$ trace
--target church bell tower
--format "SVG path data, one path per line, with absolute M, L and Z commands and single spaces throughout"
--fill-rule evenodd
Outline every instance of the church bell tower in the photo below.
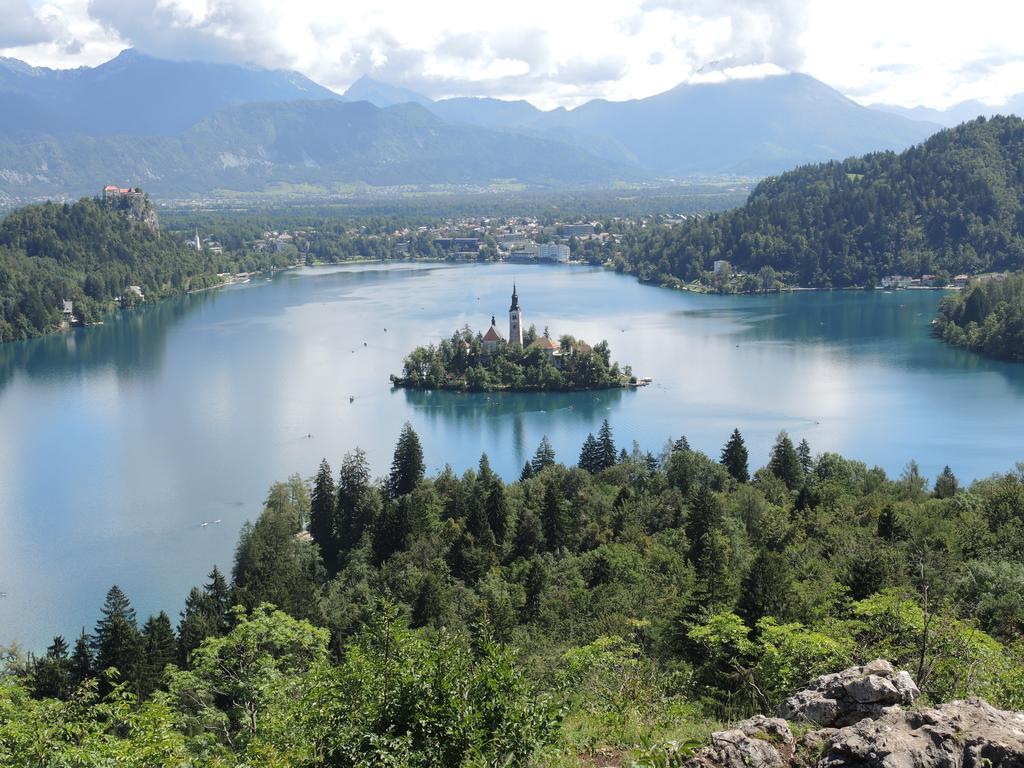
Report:
M 521 312 L 518 301 L 515 284 L 514 283 L 511 304 L 509 312 L 509 345 L 520 348 L 523 346 L 523 334 L 521 318 Z

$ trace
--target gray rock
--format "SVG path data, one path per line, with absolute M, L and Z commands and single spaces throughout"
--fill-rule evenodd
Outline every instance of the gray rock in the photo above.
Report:
M 991 768 L 1024 768 L 1024 714 L 998 710 L 979 699 L 951 702 L 932 709 L 889 712 L 874 720 L 864 720 L 854 725 L 828 732 L 823 738 L 811 738 L 811 748 L 823 755 L 816 761 L 816 768 L 968 768 L 984 766 Z M 806 754 L 805 744 L 806 736 L 801 741 L 800 751 Z
M 687 768 L 1024 768 L 1024 713 L 1001 711 L 978 699 L 955 701 L 931 709 L 905 709 L 920 693 L 908 672 L 896 672 L 890 663 L 878 659 L 866 665 L 819 677 L 810 687 L 787 700 L 779 710 L 785 718 L 829 726 L 807 732 L 796 742 L 785 719 L 759 716 L 740 722 L 728 730 L 713 733 L 709 745 L 695 752 L 686 764 Z
M 912 704 L 919 692 L 910 675 L 904 671 L 896 672 L 888 661 L 878 659 L 860 667 L 853 667 L 817 678 L 809 688 L 789 698 L 780 706 L 778 714 L 786 719 L 825 726 L 839 727 L 855 723 L 865 718 L 878 718 L 896 706 Z
M 786 768 L 793 753 L 795 740 L 785 720 L 758 715 L 736 724 L 733 728 L 712 734 L 711 743 L 696 752 L 686 763 L 687 768 Z

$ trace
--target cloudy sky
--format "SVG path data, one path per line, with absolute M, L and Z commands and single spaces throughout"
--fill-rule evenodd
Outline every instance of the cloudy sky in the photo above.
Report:
M 650 95 L 682 82 L 758 75 L 781 71 L 802 71 L 819 78 L 864 104 L 877 101 L 942 108 L 973 97 L 995 105 L 1024 89 L 1024 1 L 1016 0 L 780 0 L 449 0 L 7 0 L 0 0 L 0 54 L 51 67 L 97 65 L 129 46 L 159 57 L 224 61 L 294 69 L 339 92 L 362 73 L 433 96 L 472 95 L 525 98 L 542 107 L 572 106 L 596 95 L 617 100 Z

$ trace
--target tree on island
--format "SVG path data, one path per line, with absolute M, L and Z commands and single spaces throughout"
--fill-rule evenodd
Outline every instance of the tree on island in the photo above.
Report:
M 728 471 L 731 476 L 739 482 L 744 483 L 749 481 L 748 452 L 741 434 L 737 427 L 722 450 L 720 462 Z

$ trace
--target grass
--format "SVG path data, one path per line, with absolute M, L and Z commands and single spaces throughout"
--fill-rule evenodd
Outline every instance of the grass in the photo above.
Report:
M 706 742 L 712 732 L 723 728 L 723 723 L 707 718 L 696 703 L 679 698 L 671 698 L 645 709 L 635 708 L 614 712 L 573 711 L 564 719 L 560 741 L 534 758 L 534 766 L 550 768 L 659 768 L 680 765 L 695 745 Z

